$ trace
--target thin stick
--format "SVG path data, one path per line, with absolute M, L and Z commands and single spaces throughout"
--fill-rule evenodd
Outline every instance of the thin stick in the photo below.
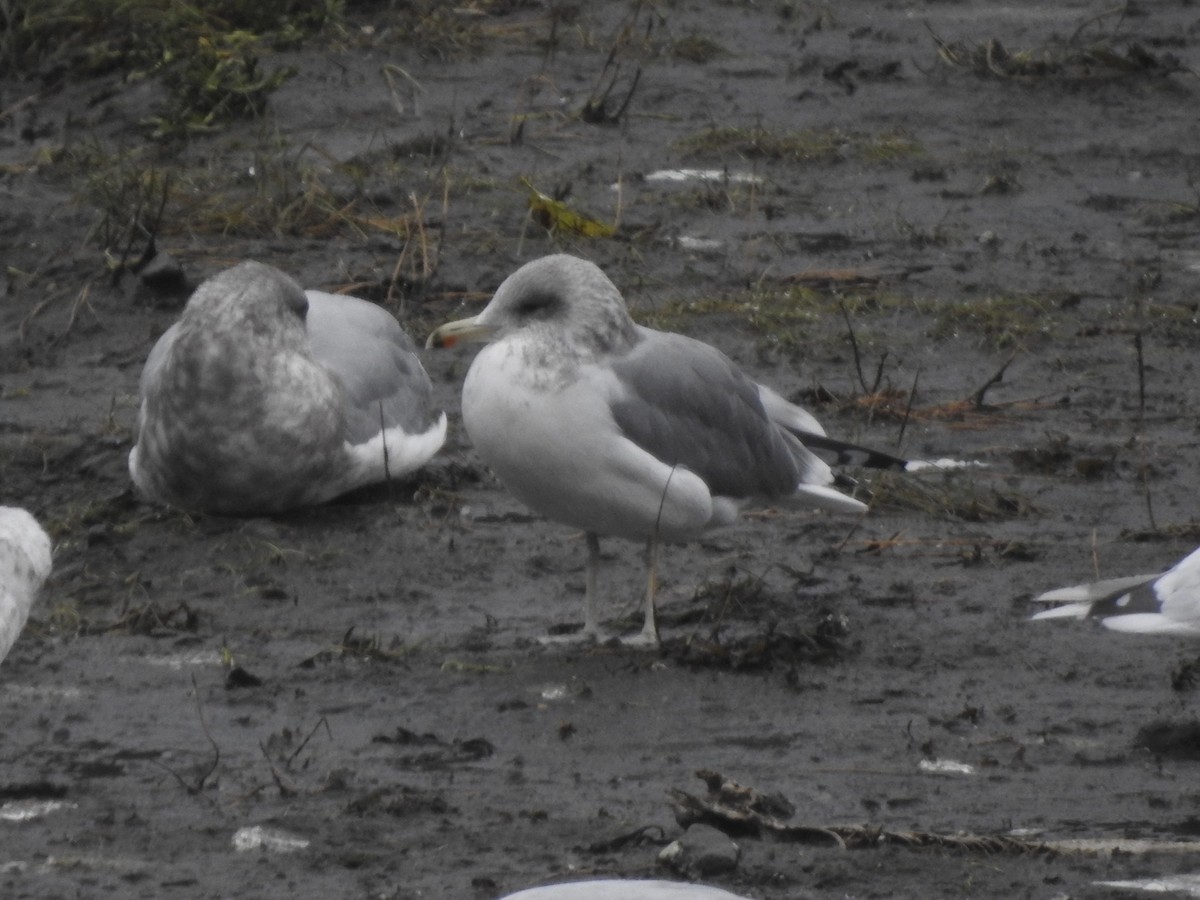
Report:
M 833 551 L 839 555 L 846 547 L 854 535 L 859 529 L 865 518 L 866 514 L 864 511 L 852 525 L 844 538 Z
M 868 387 L 863 373 L 861 357 L 852 323 L 847 309 L 843 301 L 839 298 L 839 308 L 843 315 L 848 331 L 848 335 L 852 350 L 855 367 L 860 384 L 865 392 L 871 393 Z
M 77 321 L 82 307 L 85 307 L 95 315 L 95 312 L 89 301 L 90 293 L 93 281 L 88 281 L 81 289 L 72 305 L 68 321 L 61 336 L 64 337 L 71 332 Z
M 1152 493 L 1150 489 L 1148 466 L 1145 462 L 1144 458 L 1144 446 L 1139 442 L 1139 453 L 1143 456 L 1143 460 L 1140 466 L 1149 525 L 1150 531 L 1157 531 L 1157 527 L 1153 503 Z
M 1019 352 L 1015 350 L 999 369 L 973 394 L 973 399 L 976 409 L 984 408 L 984 399 L 987 391 L 993 386 L 1002 382 L 1007 369 L 1016 358 Z
M 639 83 L 642 72 L 641 68 L 638 67 L 633 78 L 630 88 L 623 102 L 616 112 L 612 117 L 612 121 L 616 122 L 620 120 L 628 107 L 633 97 L 635 91 Z
M 1139 430 L 1144 419 L 1146 393 L 1145 370 L 1143 336 L 1140 331 L 1134 335 L 1134 342 L 1137 360 L 1138 378 L 1139 413 Z
M 287 758 L 286 763 L 289 768 L 295 759 L 306 746 L 323 724 L 324 724 L 327 735 L 332 737 L 330 727 L 327 719 L 323 716 L 314 726 L 292 754 Z
M 280 773 L 275 765 L 271 760 L 264 744 L 260 740 L 258 744 L 261 753 L 267 762 L 274 782 L 281 797 L 291 797 L 296 795 L 297 791 L 294 787 L 285 783 Z
M 1118 27 L 1128 11 L 1128 4 L 1122 2 L 1122 4 L 1106 9 L 1095 15 L 1082 21 L 1067 41 L 1068 45 L 1074 45 L 1082 32 L 1088 27 L 1110 16 L 1117 15 L 1121 17 L 1118 21 Z
M 918 369 L 915 374 L 913 382 L 908 399 L 896 441 L 896 450 L 900 450 L 906 429 L 916 396 L 921 369 Z
M 29 95 L 4 109 L 0 110 L 0 124 L 8 120 L 17 112 L 26 107 L 38 103 L 47 95 L 61 88 L 63 82 L 59 82 L 53 86 L 42 91 Z
M 877 393 L 884 376 L 884 371 L 888 355 L 886 350 L 882 355 L 879 361 L 872 386 L 869 393 L 873 394 Z
M 1145 447 L 1140 438 L 1144 424 L 1146 397 L 1146 382 L 1143 335 L 1140 331 L 1134 335 L 1134 343 L 1136 351 L 1138 376 L 1138 394 L 1139 398 L 1138 417 L 1134 438 L 1137 442 L 1140 462 L 1139 466 L 1149 525 L 1152 531 L 1157 529 L 1149 478 L 1148 465 L 1145 458 Z

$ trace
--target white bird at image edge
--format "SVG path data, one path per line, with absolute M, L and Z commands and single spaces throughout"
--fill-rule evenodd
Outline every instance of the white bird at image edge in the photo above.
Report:
M 1196 549 L 1166 572 L 1105 580 L 1049 591 L 1035 598 L 1035 602 L 1050 602 L 1067 604 L 1039 612 L 1031 618 L 1037 620 L 1060 618 L 1091 618 L 1100 620 L 1105 627 L 1122 632 L 1200 636 L 1200 549 Z
M 0 660 L 4 659 L 22 631 L 38 592 L 50 573 L 52 564 L 52 549 L 49 537 L 33 516 L 24 509 L 4 506 L 0 508 Z

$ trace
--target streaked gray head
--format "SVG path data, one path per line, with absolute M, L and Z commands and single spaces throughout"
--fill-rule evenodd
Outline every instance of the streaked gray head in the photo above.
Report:
M 540 258 L 524 265 L 505 280 L 476 321 L 494 330 L 493 340 L 499 340 L 517 331 L 530 330 L 557 341 L 583 355 L 597 355 L 624 350 L 637 342 L 637 331 L 619 291 L 601 269 L 591 262 L 565 253 Z
M 256 333 L 277 331 L 280 327 L 303 336 L 308 302 L 304 292 L 294 280 L 274 267 L 254 261 L 247 261 L 221 272 L 202 283 L 189 300 L 185 316 L 221 322 L 224 328 L 248 329 Z

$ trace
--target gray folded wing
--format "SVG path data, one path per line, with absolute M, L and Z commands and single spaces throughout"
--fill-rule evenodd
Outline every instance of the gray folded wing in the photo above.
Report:
M 347 400 L 345 412 L 348 441 L 356 444 L 370 440 L 383 429 L 399 425 L 408 434 L 425 432 L 433 426 L 441 414 L 433 405 L 431 383 L 416 353 L 416 347 L 395 318 L 382 308 L 359 298 L 308 291 L 307 327 L 312 355 L 341 381 Z
M 140 394 L 144 399 L 158 381 L 162 367 L 166 363 L 179 330 L 179 324 L 177 322 L 166 329 L 153 346 L 144 365 L 139 381 Z
M 682 465 L 703 479 L 714 495 L 741 498 L 790 496 L 801 483 L 827 484 L 830 480 L 828 468 L 771 421 L 764 409 L 757 386 L 717 349 L 682 335 L 639 329 L 640 340 L 628 353 L 611 364 L 622 390 L 611 406 L 615 421 L 629 439 L 668 465 Z

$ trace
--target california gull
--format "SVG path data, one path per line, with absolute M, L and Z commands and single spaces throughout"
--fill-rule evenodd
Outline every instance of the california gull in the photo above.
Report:
M 51 542 L 46 533 L 32 515 L 25 510 L 16 507 L 0 506 L 0 660 L 4 659 L 25 625 L 32 605 L 40 588 L 50 573 L 52 562 Z
M 1200 549 L 1196 549 L 1166 572 L 1113 579 L 1049 591 L 1034 599 L 1038 602 L 1066 603 L 1034 614 L 1033 619 L 1067 618 L 1097 618 L 1109 629 L 1126 632 L 1200 636 Z
M 191 510 L 228 515 L 266 514 L 324 502 L 358 487 L 398 477 L 423 465 L 444 443 L 447 417 L 433 406 L 431 385 L 413 344 L 394 317 L 378 306 L 357 298 L 301 289 L 295 281 L 274 267 L 249 260 L 215 275 L 197 288 L 180 318 L 154 345 L 142 372 L 138 440 L 129 457 L 130 475 L 143 496 Z
M 597 879 L 548 885 L 524 890 L 506 896 L 501 900 L 744 900 L 746 899 L 719 888 L 704 885 L 660 880 L 639 880 Z
M 640 643 L 657 644 L 654 614 L 655 560 L 659 541 L 692 541 L 713 528 L 730 524 L 746 506 L 772 504 L 861 514 L 865 504 L 836 490 L 830 465 L 816 454 L 869 465 L 905 467 L 903 459 L 830 439 L 811 414 L 750 379 L 723 352 L 689 337 L 638 326 L 630 317 L 620 292 L 595 264 L 561 253 L 529 262 L 506 279 L 480 315 L 442 325 L 431 334 L 426 346 L 451 346 L 463 340 L 490 341 L 471 363 L 462 392 L 462 416 L 475 450 L 515 496 L 538 513 L 586 532 L 589 551 L 585 596 L 585 635 L 598 635 L 596 578 L 601 534 L 647 541 L 649 573 Z

